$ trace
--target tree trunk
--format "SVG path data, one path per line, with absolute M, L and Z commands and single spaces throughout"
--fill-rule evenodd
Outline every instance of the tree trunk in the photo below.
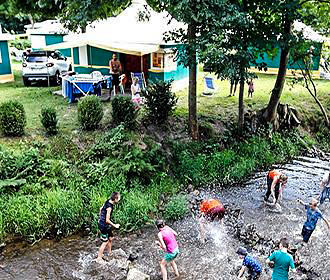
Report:
M 241 132 L 243 131 L 244 123 L 244 87 L 245 83 L 244 78 L 244 73 L 241 71 L 245 71 L 241 69 L 239 93 L 239 102 L 238 119 L 238 126 L 239 132 Z
M 30 14 L 29 13 L 28 17 L 31 24 L 31 29 L 34 29 L 34 25 L 35 23 L 32 15 Z
M 189 89 L 188 96 L 189 118 L 189 125 L 191 136 L 193 140 L 198 140 L 199 136 L 198 130 L 197 111 L 197 62 L 196 51 L 194 47 L 195 39 L 196 38 L 195 29 L 193 24 L 188 26 L 188 34 L 190 47 L 189 62 L 190 60 L 189 67 Z
M 328 128 L 330 128 L 330 124 L 329 119 L 328 117 L 325 109 L 321 103 L 318 99 L 317 96 L 313 95 L 312 95 L 315 101 L 319 107 L 323 115 L 325 123 Z
M 328 116 L 326 111 L 322 104 L 317 97 L 317 89 L 315 84 L 311 73 L 311 69 L 309 69 L 307 64 L 305 63 L 306 64 L 299 68 L 301 68 L 301 72 L 304 78 L 305 86 L 308 91 L 312 96 L 319 107 L 321 111 L 324 118 L 325 123 L 328 128 L 330 128 L 330 124 Z M 309 81 L 313 88 L 311 89 L 309 85 Z
M 274 88 L 273 88 L 271 96 L 265 112 L 264 115 L 265 120 L 269 122 L 273 122 L 275 120 L 276 116 L 277 108 L 280 101 L 280 98 L 284 87 L 286 75 L 290 52 L 290 48 L 288 44 L 286 44 L 286 46 L 282 48 L 281 49 L 280 63 L 277 76 L 276 82 Z M 283 35 L 285 36 L 289 36 L 291 32 L 292 26 L 292 22 L 290 22 L 286 15 L 283 23 L 284 27 Z

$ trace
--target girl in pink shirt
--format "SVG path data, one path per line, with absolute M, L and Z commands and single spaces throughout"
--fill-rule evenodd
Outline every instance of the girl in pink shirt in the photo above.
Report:
M 158 236 L 159 241 L 155 241 L 165 252 L 165 254 L 160 264 L 163 280 L 167 280 L 167 263 L 170 263 L 177 277 L 179 274 L 177 266 L 175 262 L 175 258 L 178 256 L 179 252 L 178 245 L 176 239 L 177 233 L 172 229 L 168 226 L 166 226 L 164 221 L 162 220 L 157 220 L 156 225 L 159 231 Z

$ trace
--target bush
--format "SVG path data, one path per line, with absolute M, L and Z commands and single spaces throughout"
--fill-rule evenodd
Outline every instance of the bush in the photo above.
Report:
M 9 102 L 5 102 L 0 105 L 0 127 L 3 133 L 7 136 L 20 136 L 24 134 L 24 129 L 26 125 L 26 118 L 25 111 L 23 106 L 20 102 L 16 101 L 7 101 Z
M 158 82 L 151 83 L 145 95 L 146 102 L 145 103 L 147 111 L 148 116 L 150 120 L 156 123 L 163 123 L 167 120 L 169 115 L 175 108 L 177 101 L 177 97 L 176 99 L 174 92 L 173 94 L 171 90 L 172 84 L 172 80 L 171 82 L 157 81 Z
M 177 220 L 183 218 L 188 212 L 188 201 L 186 195 L 179 194 L 171 198 L 171 199 L 167 204 L 165 208 L 165 212 L 164 215 L 166 220 Z
M 31 48 L 31 41 L 27 39 L 21 39 L 17 38 L 13 41 L 11 41 L 11 45 L 12 47 L 16 47 L 19 50 L 24 50 L 28 48 Z
M 78 121 L 83 129 L 86 130 L 93 130 L 97 128 L 104 115 L 102 105 L 98 97 L 94 96 L 86 96 L 79 101 L 78 106 Z
M 113 121 L 115 125 L 123 124 L 125 128 L 131 129 L 135 128 L 137 111 L 136 112 L 135 106 L 130 97 L 126 96 L 117 96 L 113 99 L 112 104 L 112 115 Z
M 41 121 L 41 122 L 47 133 L 47 134 L 52 135 L 56 135 L 58 130 L 57 125 L 58 120 L 57 119 L 57 115 L 55 109 L 53 108 L 47 107 L 49 108 L 42 108 L 40 117 Z

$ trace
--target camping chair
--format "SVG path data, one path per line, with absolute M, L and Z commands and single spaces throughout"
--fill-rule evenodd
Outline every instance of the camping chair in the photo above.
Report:
M 144 74 L 143 72 L 131 72 L 131 76 L 132 80 L 132 82 L 134 77 L 138 78 L 138 82 L 141 89 L 141 91 L 145 92 L 146 90 L 146 83 L 145 79 Z
M 206 96 L 209 96 L 214 95 L 212 94 L 216 92 L 216 87 L 214 81 L 212 77 L 204 77 L 204 82 L 205 80 L 204 86 L 204 90 L 202 94 Z

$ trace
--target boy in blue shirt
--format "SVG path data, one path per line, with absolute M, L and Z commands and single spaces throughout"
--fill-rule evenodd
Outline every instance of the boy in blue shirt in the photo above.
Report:
M 255 280 L 259 279 L 260 276 L 262 271 L 262 265 L 257 261 L 250 256 L 249 257 L 248 253 L 246 249 L 242 247 L 240 247 L 237 251 L 237 252 L 243 260 L 242 267 L 239 272 L 238 277 L 239 278 L 241 278 L 243 275 L 246 269 L 248 269 L 248 274 L 249 274 L 247 279 L 250 280 Z
M 297 202 L 305 206 L 307 218 L 306 222 L 304 224 L 302 231 L 303 241 L 308 244 L 309 239 L 316 227 L 317 222 L 320 218 L 324 220 L 330 230 L 330 225 L 326 218 L 324 217 L 323 216 L 322 212 L 318 209 L 317 204 L 318 206 L 318 201 L 315 199 L 313 197 L 309 205 L 304 203 L 302 200 L 298 199 Z

